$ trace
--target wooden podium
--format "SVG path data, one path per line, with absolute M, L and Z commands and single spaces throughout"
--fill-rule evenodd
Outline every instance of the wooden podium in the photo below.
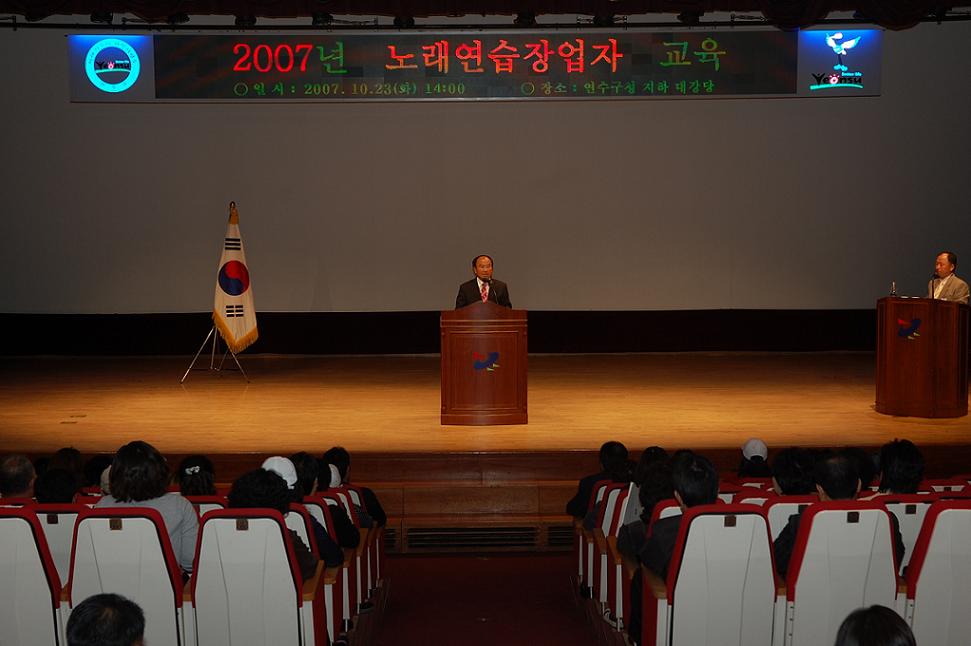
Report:
M 525 310 L 514 310 L 488 302 L 476 303 L 458 310 L 444 310 L 441 314 L 441 425 L 471 425 L 527 424 L 527 314 Z
M 937 418 L 965 416 L 968 411 L 968 354 L 969 308 L 964 304 L 928 299 L 886 297 L 878 300 L 877 313 L 876 411 L 889 415 Z

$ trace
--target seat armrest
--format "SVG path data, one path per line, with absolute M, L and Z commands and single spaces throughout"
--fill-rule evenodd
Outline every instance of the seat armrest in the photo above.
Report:
M 303 601 L 313 601 L 321 584 L 323 575 L 325 568 L 323 561 L 318 561 L 315 572 L 313 577 L 304 581 L 303 588 Z
M 596 528 L 593 532 L 594 540 L 596 544 L 599 553 L 605 553 L 607 550 L 607 545 L 606 538 L 601 528 Z
M 666 599 L 667 595 L 666 584 L 659 576 L 647 567 L 641 566 L 643 583 L 654 599 Z
M 192 579 L 190 578 L 185 584 L 183 590 L 183 603 L 192 603 Z
M 334 566 L 336 567 L 326 568 L 323 575 L 323 580 L 324 584 L 329 585 L 337 585 L 339 578 L 340 574 L 341 566 Z
M 343 567 L 350 569 L 354 563 L 356 552 L 356 548 L 343 548 L 344 558 Z
M 787 592 L 787 588 L 784 579 L 776 572 L 774 576 L 776 591 L 776 595 L 777 597 L 781 596 L 782 597 L 786 596 Z
M 629 580 L 633 578 L 634 573 L 640 568 L 640 564 L 637 560 L 630 557 L 626 555 L 621 555 L 626 576 Z
M 907 586 L 906 579 L 898 574 L 897 577 L 897 595 L 906 595 L 907 591 Z

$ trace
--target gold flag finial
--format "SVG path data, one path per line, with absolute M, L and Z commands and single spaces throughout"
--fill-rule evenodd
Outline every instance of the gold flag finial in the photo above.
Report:
M 232 224 L 238 224 L 238 214 L 235 201 L 231 201 L 229 206 L 230 210 L 229 223 Z

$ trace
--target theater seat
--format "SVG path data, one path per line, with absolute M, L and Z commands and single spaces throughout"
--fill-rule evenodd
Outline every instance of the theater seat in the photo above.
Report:
M 642 646 L 768 646 L 772 645 L 776 586 L 768 523 L 762 508 L 754 505 L 715 504 L 688 508 L 684 513 L 666 581 L 662 580 L 646 568 L 641 569 L 644 589 Z
M 323 596 L 319 594 L 324 565 L 320 562 L 315 577 L 305 583 L 302 579 L 285 521 L 278 511 L 267 509 L 229 509 L 208 512 L 201 520 L 193 577 L 190 584 L 198 644 L 208 646 L 326 646 L 327 636 Z
M 931 504 L 937 500 L 940 494 L 890 494 L 878 497 L 873 500 L 883 503 L 892 514 L 897 518 L 905 550 L 900 565 L 902 571 L 908 564 L 912 557 L 916 542 L 927 512 Z
M 338 567 L 333 569 L 333 577 L 328 569 L 323 590 L 329 636 L 332 642 L 342 633 L 344 619 L 344 591 L 349 585 L 348 559 L 345 555 L 345 563 Z M 330 514 L 329 506 L 319 496 L 309 496 L 304 498 L 303 504 L 308 513 L 325 528 L 333 541 L 337 544 L 337 537 Z M 350 620 L 349 609 L 347 619 Z
M 228 508 L 228 503 L 226 497 L 218 495 L 214 496 L 203 496 L 185 496 L 185 498 L 193 507 L 200 518 L 210 511 Z
M 617 578 L 622 576 L 623 563 L 611 563 L 608 537 L 616 538 L 630 490 L 630 483 L 614 483 L 606 488 L 594 530 L 595 547 L 594 566 L 595 564 L 593 598 L 599 602 L 601 612 L 611 620 L 616 620 L 622 612 L 617 602 L 618 596 L 618 588 L 623 582 Z
M 943 500 L 934 503 L 929 507 L 906 574 L 907 588 L 906 617 L 912 628 L 917 642 L 921 646 L 962 646 L 968 643 L 971 632 L 971 500 Z
M 70 565 L 75 523 L 79 514 L 89 507 L 75 503 L 41 504 L 37 503 L 29 506 L 35 513 L 44 532 L 46 540 L 60 580 L 62 584 L 67 582 L 70 572 Z
M 819 501 L 817 494 L 810 495 L 790 496 L 780 496 L 772 498 L 766 501 L 763 506 L 765 508 L 770 527 L 772 539 L 776 539 L 787 524 L 790 516 L 798 513 L 810 505 Z
M 66 586 L 69 609 L 74 607 L 91 595 L 103 593 L 119 594 L 137 603 L 144 611 L 146 623 L 145 640 L 147 644 L 187 644 L 183 609 L 183 588 L 181 572 L 171 547 L 169 537 L 161 516 L 154 508 L 88 508 L 79 515 L 75 526 L 69 582 Z
M 55 567 L 48 550 L 43 531 L 33 511 L 27 508 L 0 508 L 0 644 L 22 646 L 48 646 L 65 644 L 60 609 L 61 588 Z
M 889 514 L 881 502 L 829 501 L 811 504 L 802 515 L 787 574 L 784 637 L 784 646 L 830 646 L 834 643 L 837 631 L 844 618 L 858 608 L 877 604 L 892 608 L 896 606 L 897 580 Z

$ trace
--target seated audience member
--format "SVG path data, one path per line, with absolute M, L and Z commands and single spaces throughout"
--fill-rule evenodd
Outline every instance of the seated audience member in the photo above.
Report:
M 0 459 L 0 498 L 8 498 L 29 499 L 34 497 L 34 485 L 36 478 L 34 467 L 26 456 L 18 454 L 11 454 Z
M 79 450 L 72 447 L 66 447 L 60 449 L 54 453 L 47 466 L 47 470 L 62 469 L 69 471 L 77 477 L 80 482 L 84 477 L 84 462 Z
M 816 493 L 814 474 L 814 461 L 812 453 L 805 449 L 793 447 L 780 451 L 772 461 L 772 473 L 774 490 L 779 495 L 805 495 Z
M 82 487 L 99 487 L 101 483 L 101 476 L 105 469 L 109 468 L 113 460 L 113 456 L 104 454 L 96 454 L 90 458 L 84 463 L 83 472 L 83 478 Z
M 626 460 L 615 465 L 617 470 L 610 473 L 607 479 L 612 483 L 630 483 L 632 478 L 633 468 L 637 466 Z M 589 530 L 594 529 L 598 517 L 605 501 L 602 499 L 594 504 L 585 515 L 583 519 L 583 527 Z
M 636 560 L 644 547 L 647 540 L 647 532 L 655 505 L 661 501 L 674 497 L 671 467 L 665 462 L 654 462 L 644 475 L 638 491 L 639 502 L 641 509 L 638 519 L 621 527 L 618 535 L 617 548 L 623 555 Z
M 916 641 L 911 629 L 898 613 L 891 609 L 880 605 L 874 605 L 868 608 L 861 608 L 848 615 L 841 625 L 838 631 L 835 646 L 916 646 Z
M 924 477 L 924 459 L 918 447 L 908 440 L 895 440 L 882 446 L 879 455 L 879 493 L 912 494 L 917 493 L 920 484 Z
M 860 481 L 855 462 L 852 458 L 841 454 L 836 454 L 816 464 L 815 471 L 816 488 L 821 501 L 855 500 L 860 490 Z M 791 515 L 786 526 L 774 541 L 774 551 L 776 568 L 780 576 L 786 576 L 798 532 L 802 512 Z M 889 514 L 892 529 L 891 537 L 894 543 L 897 562 L 903 558 L 905 549 L 897 520 L 893 514 Z
M 262 468 L 277 474 L 283 479 L 287 487 L 291 502 L 303 507 L 304 487 L 307 483 L 301 480 L 301 473 L 294 460 L 278 456 L 274 456 L 264 461 Z M 333 541 L 327 531 L 316 519 L 311 516 L 311 524 L 320 557 L 329 568 L 341 564 L 344 560 L 342 551 L 339 545 Z M 293 456 L 303 463 L 301 456 L 306 456 L 316 470 L 316 460 L 308 454 L 304 453 Z M 316 487 L 316 471 L 309 484 L 312 492 Z M 351 526 L 355 536 L 359 537 L 359 533 Z
M 846 447 L 839 452 L 855 462 L 861 481 L 861 494 L 865 494 L 869 492 L 875 476 L 877 472 L 873 456 L 862 448 L 856 447 Z
M 184 496 L 212 496 L 217 495 L 214 467 L 210 459 L 203 455 L 189 455 L 180 462 L 177 473 L 179 481 L 180 493 Z
M 260 468 L 243 475 L 234 482 L 227 497 L 230 508 L 266 508 L 275 510 L 284 516 L 288 513 L 292 496 L 283 478 L 271 470 Z M 290 535 L 302 578 L 306 580 L 313 577 L 316 571 L 318 560 L 299 536 L 293 530 L 287 529 Z
M 39 503 L 72 503 L 80 488 L 80 484 L 75 475 L 63 469 L 50 469 L 37 478 L 34 485 L 35 500 Z
M 110 465 L 101 473 L 100 480 L 100 487 L 102 495 L 110 495 Z
M 383 526 L 387 524 L 387 516 L 377 497 L 369 487 L 360 487 L 363 506 L 358 508 L 373 522 L 365 526 L 362 522 L 362 527 Z M 327 450 L 322 457 L 323 461 L 337 468 L 339 479 L 337 484 L 331 483 L 331 487 L 351 484 L 348 475 L 350 464 L 350 456 L 348 450 L 338 446 Z
M 670 459 L 671 477 L 675 498 L 683 510 L 698 505 L 715 503 L 718 498 L 719 477 L 712 463 L 704 457 L 687 450 L 679 450 Z M 674 550 L 682 516 L 681 514 L 658 520 L 650 529 L 651 533 L 637 552 L 637 558 L 641 563 L 663 579 L 666 575 Z M 642 620 L 642 578 L 640 568 L 634 572 L 631 587 L 631 606 L 629 634 L 636 643 L 640 643 Z
M 772 475 L 767 460 L 768 449 L 766 445 L 761 439 L 753 438 L 746 441 L 741 447 L 742 455 L 742 460 L 737 470 L 737 476 L 740 478 L 758 478 L 769 477 Z
M 67 623 L 66 632 L 68 646 L 142 646 L 145 623 L 143 611 L 137 604 L 117 594 L 101 593 L 87 598 L 74 608 Z
M 601 469 L 598 473 L 586 476 L 579 481 L 577 493 L 566 505 L 566 512 L 576 518 L 584 518 L 587 513 L 594 486 L 598 481 L 611 479 L 611 474 L 620 472 L 628 459 L 628 450 L 622 443 L 615 441 L 608 441 L 601 446 L 599 454 Z
M 121 447 L 116 454 L 110 470 L 110 494 L 103 497 L 95 504 L 96 508 L 109 507 L 142 507 L 154 509 L 161 515 L 168 533 L 173 551 L 182 571 L 191 574 L 198 531 L 198 516 L 191 504 L 181 495 L 167 495 L 167 488 L 170 478 L 170 472 L 165 458 L 150 444 L 140 441 L 135 441 Z
M 699 505 L 712 504 L 718 500 L 718 474 L 711 462 L 705 457 L 695 454 L 687 454 L 679 457 L 672 466 L 672 480 L 674 495 L 682 510 Z M 666 577 L 669 564 L 673 553 L 682 516 L 679 515 L 657 520 L 651 529 L 651 534 L 639 555 L 641 562 L 662 578 Z
M 639 490 L 647 476 L 649 470 L 659 463 L 665 463 L 668 459 L 668 453 L 662 447 L 652 446 L 644 449 L 638 461 L 631 470 L 632 476 L 631 481 L 633 485 L 628 500 L 628 506 L 622 524 L 633 524 L 643 511 L 640 501 Z

